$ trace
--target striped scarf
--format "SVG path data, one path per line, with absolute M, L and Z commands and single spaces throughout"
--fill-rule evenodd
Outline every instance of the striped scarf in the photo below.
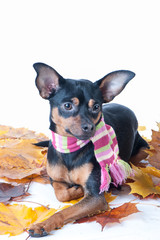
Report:
M 132 171 L 130 165 L 119 158 L 118 153 L 119 155 L 119 149 L 115 132 L 112 127 L 106 124 L 105 124 L 103 116 L 102 115 L 102 119 L 96 127 L 96 131 L 94 136 L 87 140 L 80 140 L 74 137 L 65 137 L 52 132 L 52 143 L 54 148 L 59 152 L 68 154 L 69 153 L 74 152 L 80 149 L 86 145 L 87 145 L 91 140 L 94 146 L 94 152 L 96 159 L 100 165 L 101 167 L 101 180 L 100 193 L 101 193 L 108 190 L 111 182 L 116 186 L 121 185 L 123 181 L 132 174 Z

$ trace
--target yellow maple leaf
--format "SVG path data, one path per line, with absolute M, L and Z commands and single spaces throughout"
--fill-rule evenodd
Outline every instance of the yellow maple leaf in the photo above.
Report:
M 117 196 L 113 196 L 111 192 L 109 193 L 110 192 L 105 192 L 104 195 L 107 203 L 109 203 L 113 201 L 117 198 Z M 77 203 L 84 198 L 82 197 L 80 198 L 66 202 L 67 203 L 71 204 L 72 205 Z
M 16 205 L 18 204 L 12 205 L 5 205 L 1 203 L 0 204 L 0 233 L 1 235 L 5 234 L 9 234 L 11 236 L 19 235 L 19 234 L 23 233 L 24 230 L 31 225 L 31 223 L 35 221 L 35 215 L 32 209 L 33 208 L 27 208 L 26 206 L 22 205 Z M 27 218 L 30 214 L 32 216 L 32 220 Z
M 57 210 L 53 208 L 49 208 L 42 206 L 41 207 L 37 207 L 33 210 L 35 211 L 37 215 L 37 219 L 36 219 L 35 223 L 39 223 L 44 221 L 54 214 Z
M 154 184 L 151 177 L 146 171 L 145 173 L 145 168 L 139 168 L 132 165 L 132 167 L 134 171 L 134 176 L 129 178 L 135 181 L 132 183 L 126 183 L 131 187 L 131 191 L 130 194 L 136 194 L 140 195 L 144 198 L 152 194 L 159 195 L 160 195 L 160 186 L 158 186 L 154 185 Z M 150 175 L 151 173 L 152 172 L 150 169 Z
M 65 203 L 70 204 L 72 205 L 78 203 L 81 199 L 82 201 L 83 197 L 76 199 L 65 202 Z
M 107 203 L 109 203 L 113 201 L 117 198 L 117 196 L 113 196 L 112 193 L 106 192 L 105 193 L 105 198 Z
M 149 166 L 145 168 L 144 167 L 143 172 L 144 172 L 154 176 L 160 178 L 160 170 L 154 167 L 151 167 Z
M 17 204 L 9 205 L 5 205 L 2 203 L 0 203 L 0 235 L 8 234 L 11 236 L 19 235 L 29 228 L 33 223 L 41 222 L 45 220 L 56 212 L 57 210 L 53 208 L 49 209 L 49 208 L 43 206 L 33 209 L 24 205 Z

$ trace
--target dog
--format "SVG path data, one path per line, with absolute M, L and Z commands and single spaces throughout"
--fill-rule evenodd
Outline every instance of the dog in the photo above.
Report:
M 96 131 L 96 127 L 100 122 L 103 116 L 105 123 L 113 128 L 116 134 L 119 150 L 119 154 L 120 158 L 127 162 L 132 158 L 140 153 L 141 149 L 148 148 L 148 144 L 139 134 L 137 129 L 138 125 L 136 117 L 132 110 L 119 104 L 110 103 L 125 87 L 130 80 L 134 78 L 135 74 L 133 72 L 126 70 L 115 71 L 108 74 L 94 83 L 88 80 L 81 80 L 65 79 L 53 68 L 43 63 L 36 63 L 33 65 L 37 74 L 36 79 L 36 85 L 42 98 L 49 100 L 50 106 L 50 130 L 60 136 L 75 138 L 79 141 L 88 141 L 86 145 L 76 151 L 68 153 L 60 152 L 53 146 L 52 141 L 49 142 L 47 158 L 47 172 L 49 176 L 57 198 L 60 201 L 64 202 L 83 197 L 77 204 L 58 212 L 42 223 L 34 224 L 30 227 L 29 232 L 30 236 L 35 237 L 41 237 L 46 235 L 51 231 L 62 227 L 63 225 L 89 215 L 97 214 L 97 213 L 108 210 L 108 206 L 104 196 L 104 191 L 100 192 L 101 180 L 101 167 L 95 156 L 93 143 L 89 139 L 94 137 Z

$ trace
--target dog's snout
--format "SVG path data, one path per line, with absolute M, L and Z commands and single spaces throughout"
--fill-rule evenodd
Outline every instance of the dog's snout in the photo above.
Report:
M 94 129 L 94 128 L 93 124 L 85 123 L 87 124 L 83 124 L 82 126 L 82 130 L 86 133 L 91 133 Z

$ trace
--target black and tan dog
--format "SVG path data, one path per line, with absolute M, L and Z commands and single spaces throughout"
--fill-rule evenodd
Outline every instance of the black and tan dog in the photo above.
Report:
M 100 120 L 103 112 L 104 118 L 107 124 L 112 126 L 116 133 L 120 151 L 119 154 L 121 158 L 127 162 L 134 156 L 138 154 L 142 148 L 148 148 L 147 143 L 142 139 L 137 130 L 137 120 L 133 112 L 128 108 L 118 104 L 103 104 L 109 102 L 124 89 L 126 85 L 135 75 L 133 72 L 124 70 L 112 72 L 94 83 L 87 80 L 79 80 L 65 79 L 56 71 L 48 65 L 41 63 L 37 63 L 33 65 L 37 73 L 36 84 L 42 98 L 49 100 L 50 106 L 50 129 L 62 136 L 73 136 L 80 140 L 84 140 L 88 139 L 94 135 L 96 126 Z M 67 201 L 84 196 L 82 200 L 76 204 L 55 214 L 45 221 L 41 223 L 33 225 L 29 230 L 29 234 L 34 237 L 39 237 L 47 235 L 51 231 L 55 229 L 60 228 L 67 223 L 91 214 L 95 214 L 101 211 L 107 210 L 107 203 L 104 197 L 104 193 L 99 193 L 101 181 L 101 171 L 100 166 L 95 157 L 93 144 L 90 142 L 80 150 L 68 154 L 57 152 L 50 141 L 48 152 L 48 157 L 47 172 L 51 179 L 52 186 L 54 187 L 56 197 L 60 201 Z

